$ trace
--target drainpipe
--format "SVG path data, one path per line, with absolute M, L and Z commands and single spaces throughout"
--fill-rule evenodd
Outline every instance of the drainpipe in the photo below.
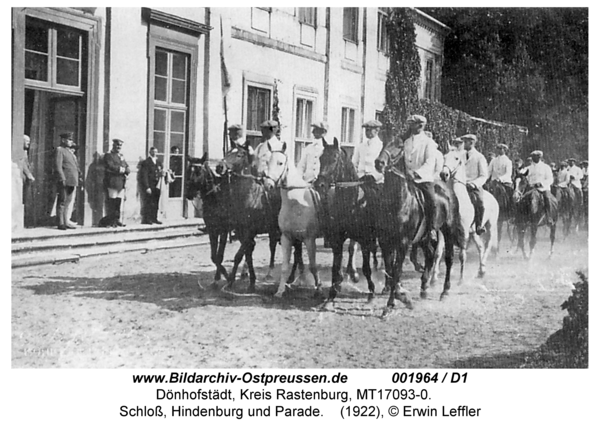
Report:
M 326 49 L 325 53 L 326 57 L 325 69 L 324 88 L 323 120 L 328 122 L 328 111 L 329 89 L 331 53 L 330 48 L 331 44 L 330 37 L 331 32 L 330 29 L 330 9 L 328 6 L 326 9 L 326 20 L 325 24 L 326 38 Z

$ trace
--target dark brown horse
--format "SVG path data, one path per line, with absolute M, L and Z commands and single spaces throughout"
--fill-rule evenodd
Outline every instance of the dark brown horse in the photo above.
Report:
M 240 242 L 240 246 L 234 257 L 233 267 L 228 279 L 228 287 L 232 288 L 239 263 L 245 255 L 250 281 L 249 291 L 255 291 L 256 274 L 254 270 L 252 254 L 256 245 L 255 237 L 260 234 L 268 234 L 269 238 L 270 257 L 269 270 L 266 279 L 271 279 L 271 273 L 274 267 L 275 255 L 276 248 L 280 238 L 280 233 L 277 219 L 281 204 L 281 197 L 277 190 L 267 190 L 261 178 L 248 173 L 251 162 L 248 150 L 242 147 L 235 147 L 226 154 L 219 167 L 228 178 L 229 204 L 228 204 L 231 226 Z M 295 247 L 294 263 L 288 282 L 293 282 L 295 274 L 297 268 L 303 269 L 301 248 L 296 243 Z
M 517 174 L 515 181 L 515 187 L 513 197 L 515 201 L 516 208 L 515 225 L 518 236 L 517 250 L 521 249 L 525 259 L 530 259 L 534 251 L 537 241 L 537 230 L 539 226 L 546 225 L 550 226 L 550 244 L 551 242 L 549 257 L 553 255 L 553 248 L 555 240 L 556 228 L 556 224 L 558 217 L 558 204 L 555 197 L 550 194 L 550 218 L 546 217 L 546 213 L 544 205 L 544 197 L 538 189 L 531 187 L 528 183 L 526 174 Z M 528 227 L 530 231 L 530 250 L 529 254 L 526 253 L 524 245 L 524 238 Z
M 445 254 L 446 273 L 441 300 L 447 296 L 451 287 L 450 279 L 453 262 L 454 247 L 462 247 L 464 236 L 458 212 L 458 203 L 454 194 L 443 184 L 435 184 L 435 198 L 440 216 L 440 224 L 436 242 L 431 240 L 427 216 L 432 213 L 426 209 L 421 188 L 405 174 L 402 149 L 393 143 L 382 150 L 375 163 L 378 170 L 386 174 L 382 193 L 377 228 L 379 243 L 382 250 L 386 272 L 386 287 L 390 287 L 390 296 L 383 316 L 388 314 L 394 307 L 396 297 L 411 308 L 412 302 L 400 282 L 404 259 L 411 243 L 422 248 L 425 259 L 424 271 L 421 277 L 421 297 L 426 298 L 429 281 L 435 276 L 434 265 L 438 263 L 436 258 Z
M 374 181 L 360 181 L 351 160 L 344 151 L 336 145 L 328 146 L 321 157 L 321 167 L 319 176 L 314 184 L 324 203 L 324 213 L 321 217 L 321 227 L 332 248 L 333 253 L 332 276 L 332 283 L 327 302 L 333 302 L 340 289 L 343 278 L 341 271 L 343 252 L 343 245 L 347 238 L 360 244 L 363 260 L 363 273 L 367 279 L 369 291 L 368 302 L 374 298 L 375 287 L 371 277 L 370 254 L 376 252 L 375 218 L 378 212 L 377 203 L 377 194 L 380 190 Z
M 211 259 L 217 268 L 212 286 L 216 286 L 222 275 L 228 280 L 228 274 L 222 263 L 228 235 L 231 229 L 228 182 L 226 177 L 218 175 L 211 169 L 207 160 L 207 152 L 201 159 L 190 158 L 189 162 L 186 185 L 186 199 L 193 200 L 199 195 L 202 201 L 202 215 L 210 241 L 211 251 Z

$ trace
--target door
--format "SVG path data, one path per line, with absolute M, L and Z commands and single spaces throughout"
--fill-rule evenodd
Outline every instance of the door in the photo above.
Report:
M 54 164 L 55 158 L 55 151 L 60 143 L 59 135 L 65 132 L 73 132 L 76 146 L 76 152 L 81 169 L 83 164 L 84 152 L 82 141 L 83 122 L 82 102 L 81 97 L 62 94 L 39 90 L 27 89 L 25 93 L 25 134 L 30 135 L 31 145 L 29 152 L 29 159 L 35 181 L 26 195 L 25 202 L 25 226 L 30 227 L 55 225 L 56 176 Z M 72 220 L 82 224 L 83 192 L 80 186 L 76 193 L 75 207 Z

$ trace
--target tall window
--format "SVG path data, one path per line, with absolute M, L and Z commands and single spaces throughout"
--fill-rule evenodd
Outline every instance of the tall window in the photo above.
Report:
M 358 44 L 358 24 L 359 8 L 343 8 L 343 37 L 347 40 Z
M 342 117 L 341 142 L 348 144 L 353 144 L 355 140 L 354 132 L 355 126 L 355 110 L 347 107 L 342 107 Z
M 301 98 L 297 98 L 296 103 L 295 130 L 295 163 L 297 164 L 301 157 L 303 149 L 311 142 L 312 136 L 313 111 L 314 101 L 311 99 Z
M 256 147 L 260 141 L 261 137 L 260 124 L 266 120 L 271 119 L 271 103 L 272 91 L 270 87 L 265 86 L 251 85 L 247 85 L 246 131 L 247 139 L 252 146 Z
M 429 58 L 426 62 L 425 77 L 425 90 L 424 97 L 431 100 L 434 100 L 435 95 L 434 60 Z
M 316 7 L 297 7 L 297 13 L 298 19 L 300 23 L 312 26 L 312 27 L 316 27 Z
M 173 172 L 175 180 L 169 187 L 169 198 L 182 198 L 183 164 L 187 129 L 188 109 L 189 55 L 157 48 L 155 52 L 154 85 L 154 109 L 153 132 L 153 146 L 158 150 L 158 158 L 163 162 L 164 166 Z
M 84 52 L 84 46 L 82 34 L 73 29 L 30 18 L 27 18 L 25 36 L 25 75 L 26 83 L 32 86 L 42 87 L 72 91 L 80 91 L 82 86 L 82 67 Z
M 271 7 L 252 7 L 251 10 L 251 27 L 254 29 L 268 34 L 270 31 Z
M 380 8 L 378 11 L 378 21 L 377 44 L 377 49 L 383 53 L 387 55 L 389 52 L 389 38 L 387 30 L 387 25 L 388 15 L 386 11 Z

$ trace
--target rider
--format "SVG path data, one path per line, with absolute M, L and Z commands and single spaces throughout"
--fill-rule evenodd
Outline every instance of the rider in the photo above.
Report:
M 435 186 L 434 182 L 435 153 L 437 147 L 434 141 L 424 133 L 424 129 L 427 122 L 426 118 L 420 115 L 410 115 L 407 120 L 411 136 L 404 141 L 404 158 L 407 175 L 413 178 L 415 183 L 420 187 L 424 195 L 427 211 L 431 212 L 428 225 L 430 230 L 430 237 L 433 241 L 437 239 L 437 232 L 440 227 L 441 216 L 435 201 Z
M 468 134 L 461 137 L 464 142 L 465 156 L 465 162 L 466 184 L 469 195 L 475 209 L 475 215 L 474 219 L 477 234 L 480 235 L 484 233 L 485 229 L 482 225 L 484 213 L 483 186 L 488 178 L 488 164 L 483 154 L 476 150 L 475 145 L 477 141 L 477 137 L 472 134 Z
M 383 143 L 378 136 L 382 123 L 377 120 L 371 120 L 364 123 L 362 127 L 365 128 L 365 132 L 366 140 L 361 141 L 354 151 L 352 159 L 352 163 L 357 171 L 359 179 L 365 180 L 367 176 L 372 176 L 376 183 L 383 183 L 383 175 L 376 170 L 375 165 L 375 161 L 383 148 Z
M 553 182 L 553 177 L 552 172 L 549 166 L 541 160 L 543 153 L 541 150 L 536 150 L 531 153 L 532 164 L 527 167 L 528 173 L 528 181 L 530 186 L 538 190 L 543 196 L 545 210 L 549 226 L 554 224 L 552 210 L 553 207 L 556 203 L 556 201 L 551 193 L 551 186 Z
M 488 168 L 490 179 L 493 181 L 497 181 L 508 187 L 512 187 L 512 175 L 513 167 L 511 161 L 506 154 L 508 151 L 508 146 L 504 144 L 498 144 L 496 147 L 496 152 L 497 156 L 491 161 Z
M 583 198 L 582 193 L 582 184 L 581 180 L 583 179 L 584 175 L 582 169 L 577 166 L 577 161 L 573 158 L 568 159 L 569 166 L 568 170 L 569 178 L 571 184 L 574 190 L 574 193 L 577 198 L 577 202 L 581 203 Z
M 230 142 L 231 148 L 230 152 L 236 149 L 243 149 L 247 151 L 251 164 L 254 153 L 254 150 L 247 140 L 245 139 L 242 125 L 238 124 L 233 124 L 228 127 L 228 134 Z M 243 173 L 249 173 L 249 170 L 243 170 Z
M 569 177 L 568 168 L 568 163 L 565 161 L 561 161 L 560 164 L 556 179 L 556 185 L 559 187 L 563 188 L 567 188 L 570 181 Z
M 440 149 L 438 144 L 434 140 L 435 146 L 436 144 L 436 149 L 434 153 L 435 159 L 434 171 L 433 175 L 435 180 L 441 180 L 440 173 L 442 172 L 444 163 L 444 156 Z M 432 132 L 428 131 L 424 131 L 425 135 L 426 135 L 433 140 L 433 136 Z
M 252 164 L 253 174 L 260 177 L 266 171 L 271 155 L 272 151 L 285 151 L 286 144 L 278 139 L 276 135 L 279 125 L 277 121 L 271 120 L 267 120 L 260 124 L 262 136 L 262 141 L 256 148 L 254 158 Z
M 312 183 L 317 179 L 320 169 L 320 158 L 324 152 L 324 148 L 327 143 L 325 139 L 329 126 L 324 120 L 316 123 L 311 124 L 314 141 L 303 149 L 300 160 L 297 167 L 303 178 L 307 183 Z

